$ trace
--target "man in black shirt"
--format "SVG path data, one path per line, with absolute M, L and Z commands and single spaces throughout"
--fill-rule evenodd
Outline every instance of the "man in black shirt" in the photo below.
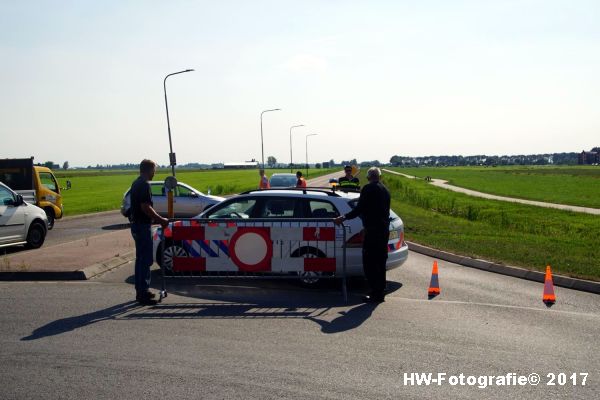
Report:
M 359 179 L 353 176 L 352 173 L 352 168 L 350 165 L 346 165 L 344 168 L 345 175 L 342 177 L 338 179 L 338 185 L 342 188 L 348 188 L 352 189 L 357 190 L 360 188 Z
M 362 188 L 357 206 L 350 212 L 342 216 L 335 218 L 334 222 L 339 225 L 345 220 L 360 216 L 364 226 L 363 261 L 364 272 L 371 289 L 371 294 L 365 297 L 366 302 L 384 302 L 386 281 L 386 263 L 388 250 L 389 230 L 390 198 L 390 194 L 386 187 L 380 182 L 380 168 L 373 167 L 368 170 L 367 175 L 369 183 Z
M 155 294 L 149 291 L 151 277 L 150 268 L 153 263 L 153 247 L 151 231 L 151 225 L 152 221 L 160 223 L 165 228 L 168 224 L 168 219 L 161 217 L 153 208 L 151 189 L 149 182 L 154 176 L 156 168 L 156 163 L 150 160 L 145 159 L 140 164 L 140 175 L 132 184 L 130 191 L 130 210 L 131 232 L 136 245 L 135 278 L 136 300 L 142 304 L 148 305 L 156 304 Z

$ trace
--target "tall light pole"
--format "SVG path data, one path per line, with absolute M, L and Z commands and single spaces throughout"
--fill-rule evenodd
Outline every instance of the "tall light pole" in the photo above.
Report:
M 306 126 L 301 124 L 299 125 L 295 125 L 290 127 L 290 172 L 293 172 L 293 166 L 292 149 L 292 129 L 295 128 L 299 127 L 303 127 Z
M 306 176 L 308 179 L 308 137 L 313 136 L 319 135 L 317 134 L 309 134 L 307 135 L 306 136 L 306 171 Z
M 165 77 L 163 82 L 164 90 L 165 101 L 167 121 L 168 125 L 168 131 L 170 151 L 169 156 L 170 163 L 172 170 L 172 175 L 175 176 L 175 172 L 176 158 L 175 154 L 173 151 L 171 134 L 169 116 L 167 97 L 166 86 L 166 81 L 168 77 L 173 75 L 195 71 L 192 69 L 187 69 L 185 70 L 169 74 Z
M 261 138 L 261 145 L 262 165 L 262 169 L 264 169 L 264 153 L 263 134 L 263 130 L 262 117 L 264 113 L 274 111 L 278 111 L 282 110 L 278 108 L 276 109 L 271 109 L 262 111 L 260 115 Z

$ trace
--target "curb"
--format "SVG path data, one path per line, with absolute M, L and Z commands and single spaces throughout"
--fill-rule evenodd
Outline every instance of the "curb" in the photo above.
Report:
M 484 260 L 467 257 L 435 249 L 415 243 L 406 241 L 410 251 L 464 266 L 527 280 L 544 283 L 545 273 L 538 271 L 533 271 L 518 267 L 499 264 Z M 596 282 L 552 274 L 554 285 L 567 288 L 596 294 L 600 294 L 600 282 Z
M 123 255 L 114 257 L 105 261 L 87 266 L 79 270 L 71 271 L 0 271 L 0 281 L 59 281 L 82 280 L 88 280 L 96 276 L 114 269 L 130 262 L 135 259 L 135 250 Z

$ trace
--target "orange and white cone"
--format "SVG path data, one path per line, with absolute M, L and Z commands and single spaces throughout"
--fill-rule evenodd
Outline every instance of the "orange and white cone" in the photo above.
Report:
M 431 297 L 436 296 L 440 294 L 440 290 L 438 276 L 438 268 L 437 261 L 434 261 L 432 270 L 432 274 L 430 283 L 428 291 L 428 295 Z
M 548 305 L 555 304 L 556 298 L 554 291 L 552 276 L 550 265 L 547 265 L 546 269 L 544 286 L 543 297 L 543 302 Z

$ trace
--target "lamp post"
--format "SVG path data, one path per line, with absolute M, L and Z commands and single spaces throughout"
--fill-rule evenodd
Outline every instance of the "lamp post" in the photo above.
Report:
M 306 136 L 306 151 L 306 176 L 308 179 L 308 137 L 312 136 L 316 136 L 318 134 L 309 134 L 307 135 Z
M 293 166 L 292 149 L 292 129 L 295 128 L 299 127 L 303 127 L 306 126 L 301 124 L 299 125 L 295 125 L 290 127 L 290 172 L 293 172 Z
M 262 111 L 260 115 L 261 138 L 261 147 L 262 165 L 262 169 L 264 169 L 264 153 L 263 134 L 263 130 L 262 117 L 264 113 L 274 111 L 278 111 L 282 110 L 278 108 L 276 109 L 271 109 Z
M 165 77 L 163 83 L 165 100 L 166 112 L 168 127 L 168 131 L 170 151 L 169 156 L 170 164 L 172 168 L 172 175 L 175 176 L 175 171 L 176 159 L 175 154 L 173 151 L 171 135 L 169 116 L 167 97 L 166 86 L 166 81 L 168 77 L 173 75 L 195 71 L 192 69 L 187 69 L 185 70 L 169 74 Z

